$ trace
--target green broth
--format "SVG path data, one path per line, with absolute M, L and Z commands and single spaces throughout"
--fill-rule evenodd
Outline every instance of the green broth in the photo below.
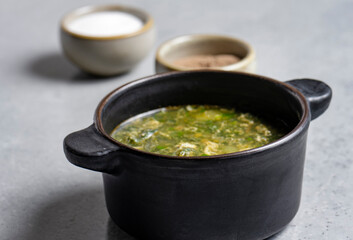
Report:
M 111 136 L 118 141 L 140 150 L 166 155 L 177 156 L 203 156 L 216 155 L 236 152 L 258 147 L 265 145 L 278 139 L 284 135 L 282 131 L 266 123 L 259 118 L 249 113 L 244 113 L 238 112 L 233 109 L 210 105 L 189 105 L 185 106 L 177 106 L 164 108 L 153 111 L 149 114 L 144 114 L 129 119 L 116 127 Z

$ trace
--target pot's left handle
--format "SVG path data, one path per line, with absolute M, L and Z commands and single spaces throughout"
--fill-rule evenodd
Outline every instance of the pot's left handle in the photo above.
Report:
M 82 130 L 69 134 L 64 140 L 64 151 L 67 158 L 71 163 L 80 167 L 96 171 L 108 173 L 113 173 L 117 168 L 119 164 L 118 159 L 115 157 L 119 150 L 119 147 L 101 134 L 99 132 L 96 128 L 94 124 Z

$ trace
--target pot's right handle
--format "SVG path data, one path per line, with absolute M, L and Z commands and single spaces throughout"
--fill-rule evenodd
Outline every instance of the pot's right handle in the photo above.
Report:
M 311 120 L 313 120 L 325 112 L 329 105 L 332 97 L 332 91 L 330 87 L 322 81 L 311 79 L 296 79 L 294 80 L 286 81 L 286 83 L 296 88 L 304 95 L 307 100 L 309 104 L 311 115 Z
M 87 128 L 81 130 L 70 134 L 64 139 L 64 151 L 67 158 L 71 163 L 77 166 L 96 171 L 108 173 L 113 173 L 117 170 L 119 166 L 119 162 L 116 156 L 120 149 L 119 146 L 114 143 L 101 134 L 96 128 L 94 124 L 93 124 Z

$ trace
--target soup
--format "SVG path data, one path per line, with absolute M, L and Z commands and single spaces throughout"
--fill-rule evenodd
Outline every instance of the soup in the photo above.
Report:
M 176 106 L 158 109 L 129 119 L 116 127 L 111 136 L 118 141 L 140 150 L 166 155 L 177 156 L 206 156 L 230 153 L 241 151 L 262 146 L 278 139 L 284 135 L 282 131 L 263 121 L 259 118 L 249 113 L 238 112 L 233 109 L 210 105 L 188 105 L 186 106 Z

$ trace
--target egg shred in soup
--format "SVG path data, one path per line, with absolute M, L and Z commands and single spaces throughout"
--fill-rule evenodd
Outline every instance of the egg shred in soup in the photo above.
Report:
M 259 118 L 249 113 L 244 113 L 238 112 L 233 109 L 210 105 L 188 105 L 186 106 L 176 106 L 158 109 L 150 112 L 146 114 L 142 114 L 129 119 L 116 127 L 111 136 L 118 141 L 137 149 L 149 152 L 166 155 L 177 156 L 206 156 L 232 153 L 262 146 L 278 139 L 284 135 L 282 131 L 266 123 Z

